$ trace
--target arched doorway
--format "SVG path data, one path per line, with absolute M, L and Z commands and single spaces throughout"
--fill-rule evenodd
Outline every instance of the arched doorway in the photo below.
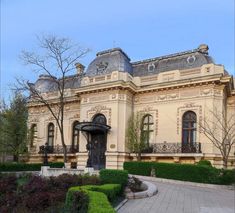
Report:
M 87 167 L 92 167 L 96 170 L 100 169 L 105 168 L 106 160 L 105 154 L 106 150 L 107 139 L 107 135 L 108 131 L 112 128 L 110 126 L 106 125 L 107 121 L 105 116 L 102 114 L 98 113 L 93 117 L 91 122 L 87 122 L 85 121 L 80 123 L 76 125 L 76 128 L 81 131 L 86 138 L 87 140 L 87 146 L 88 154 Z
M 91 138 L 89 146 L 89 160 L 91 167 L 92 167 L 97 170 L 104 168 L 105 168 L 106 160 L 105 154 L 106 150 L 107 137 L 107 133 L 102 131 L 99 131 L 98 129 L 93 131 L 92 130 L 90 137 Z M 106 117 L 102 114 L 96 114 L 93 118 L 92 120 L 93 124 L 102 125 L 106 125 Z

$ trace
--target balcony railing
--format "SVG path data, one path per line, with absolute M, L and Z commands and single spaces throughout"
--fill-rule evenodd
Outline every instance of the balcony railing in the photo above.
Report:
M 45 145 L 39 147 L 39 154 L 41 154 L 45 153 L 45 148 L 47 149 L 47 153 L 50 154 L 63 154 L 64 151 L 63 146 L 59 145 L 53 146 L 43 146 Z M 67 154 L 68 153 L 74 153 L 78 152 L 78 146 L 66 145 Z
M 163 143 L 158 143 L 150 144 L 149 147 L 142 153 L 163 153 L 161 154 L 168 153 L 201 153 L 201 143 L 184 144 L 180 143 L 171 143 L 165 142 Z

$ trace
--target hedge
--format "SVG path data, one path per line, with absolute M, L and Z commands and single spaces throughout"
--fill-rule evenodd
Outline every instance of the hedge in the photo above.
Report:
M 105 169 L 101 169 L 99 175 L 100 173 L 100 176 L 101 182 L 105 184 L 109 183 L 120 184 L 124 189 L 124 187 L 127 183 L 128 179 L 128 172 L 124 170 Z
M 197 164 L 197 165 L 204 166 L 208 166 L 212 167 L 212 165 L 210 161 L 206 160 L 200 160 Z
M 13 172 L 20 171 L 40 171 L 43 164 L 41 163 L 33 163 L 29 164 L 23 163 L 1 163 L 0 166 L 0 172 L 8 172 L 15 171 Z M 63 162 L 53 162 L 55 163 L 50 163 L 47 165 L 53 168 L 61 168 L 65 165 L 64 164 Z
M 235 182 L 234 178 L 233 177 L 234 172 L 221 172 L 224 170 L 214 168 L 214 167 L 196 165 L 186 164 L 163 163 L 149 162 L 125 162 L 124 165 L 124 169 L 128 171 L 131 174 L 141 175 L 146 176 L 150 176 L 151 170 L 152 168 L 155 169 L 155 173 L 156 177 L 170 179 L 195 182 L 203 183 L 220 184 L 230 184 L 234 182 Z M 227 170 L 230 171 L 232 170 Z
M 121 193 L 121 185 L 119 184 L 105 184 L 100 186 L 98 185 L 90 185 L 82 186 L 81 189 L 84 190 L 95 191 L 104 193 L 108 198 L 111 201 L 113 201 L 117 196 L 118 195 Z
M 109 202 L 106 195 L 100 192 L 90 191 L 88 191 L 89 201 L 88 209 L 88 213 L 115 213 L 115 211 Z
M 119 184 L 105 184 L 103 185 L 98 186 L 94 185 L 91 185 L 72 187 L 67 192 L 65 205 L 67 208 L 71 206 L 72 206 L 73 198 L 74 194 L 79 191 L 83 192 L 87 194 L 89 198 L 88 211 L 88 213 L 116 213 L 109 202 L 108 198 L 111 200 L 115 199 L 115 198 L 121 191 L 121 185 Z

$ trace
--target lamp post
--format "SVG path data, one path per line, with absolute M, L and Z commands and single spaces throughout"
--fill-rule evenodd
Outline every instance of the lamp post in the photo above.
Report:
M 48 154 L 47 156 L 48 150 L 48 142 L 46 142 L 44 146 L 44 161 L 43 162 L 44 166 L 47 166 L 48 164 Z

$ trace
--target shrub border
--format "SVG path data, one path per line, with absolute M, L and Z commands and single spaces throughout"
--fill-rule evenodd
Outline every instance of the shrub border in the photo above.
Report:
M 95 213 L 104 212 L 111 213 L 115 213 L 115 211 L 109 202 L 109 200 L 113 200 L 117 195 L 121 193 L 121 185 L 119 184 L 105 184 L 100 186 L 98 185 L 89 185 L 73 187 L 69 188 L 69 189 L 66 196 L 66 200 L 65 204 L 67 207 L 71 205 L 70 203 L 72 199 L 73 193 L 77 192 L 78 191 L 82 191 L 88 194 L 89 198 L 88 211 L 88 213 Z

